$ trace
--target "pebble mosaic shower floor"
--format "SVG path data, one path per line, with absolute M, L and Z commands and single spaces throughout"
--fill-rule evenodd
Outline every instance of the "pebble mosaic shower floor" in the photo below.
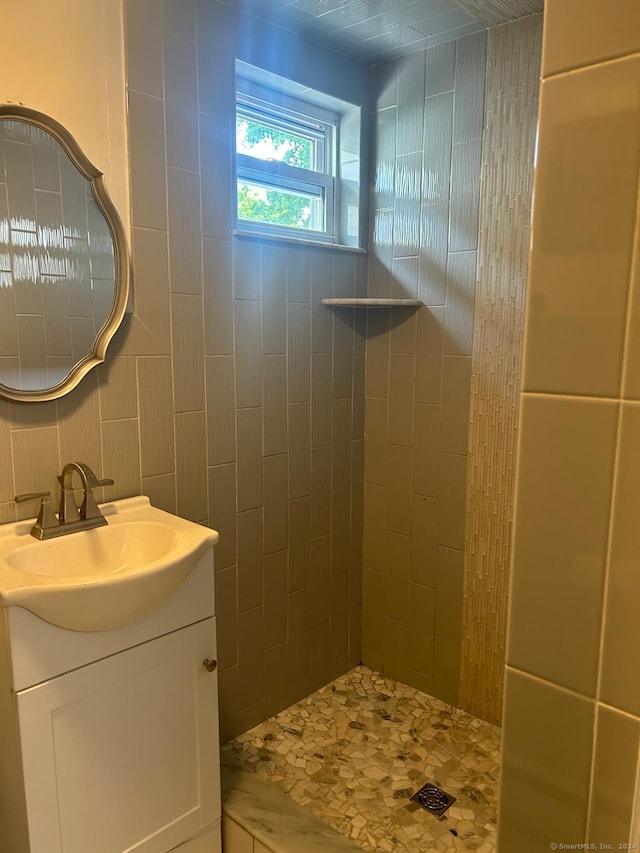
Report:
M 348 837 L 362 849 L 376 853 L 416 853 L 475 850 L 481 853 L 495 853 L 496 821 L 500 751 L 500 729 L 414 689 L 360 666 L 293 706 L 223 746 L 223 763 L 251 770 L 288 793 L 292 799 Z M 441 820 L 408 800 L 415 791 L 429 781 L 457 798 Z

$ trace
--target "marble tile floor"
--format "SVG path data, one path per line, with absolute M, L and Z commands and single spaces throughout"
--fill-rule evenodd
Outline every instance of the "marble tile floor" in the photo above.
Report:
M 475 850 L 479 853 L 495 853 L 500 737 L 500 729 L 361 665 L 293 706 L 226 744 L 221 751 L 224 766 L 254 772 L 259 779 L 270 782 L 362 849 L 376 853 L 414 853 Z M 426 782 L 431 782 L 457 798 L 441 820 L 408 800 Z

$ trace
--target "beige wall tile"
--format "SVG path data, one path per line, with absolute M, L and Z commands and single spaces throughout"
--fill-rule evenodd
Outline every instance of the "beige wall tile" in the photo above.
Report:
M 511 623 L 507 660 L 509 664 L 589 695 L 594 695 L 598 656 L 606 545 L 617 413 L 617 406 L 611 403 L 524 396 L 522 408 L 519 471 L 511 588 Z M 540 625 L 554 626 L 552 631 L 540 632 Z
M 440 446 L 443 451 L 461 454 L 467 453 L 468 444 L 471 384 L 471 358 L 448 356 L 444 358 L 443 379 L 443 396 L 441 434 Z
M 464 561 L 464 552 L 439 546 L 437 556 L 435 614 L 435 633 L 454 642 L 461 643 L 461 633 Z
M 105 489 L 105 497 L 110 500 L 141 494 L 140 455 L 138 423 L 134 418 L 128 420 L 104 421 L 101 425 L 101 437 L 103 464 L 105 475 L 114 480 L 114 485 Z M 206 518 L 206 500 L 205 510 L 200 519 Z
M 444 308 L 428 308 L 423 305 L 417 312 L 416 372 L 415 401 L 423 403 L 440 403 L 442 398 L 442 363 L 444 352 Z
M 287 250 L 287 298 L 289 302 L 310 302 L 310 256 L 315 254 L 313 250 L 309 251 L 295 247 L 289 247 Z
M 231 126 L 228 115 L 225 120 L 201 112 L 199 116 L 200 132 L 200 163 L 201 181 L 205 191 L 201 193 L 203 234 L 207 237 L 215 237 L 227 240 L 231 239 L 235 205 L 235 201 L 232 197 L 233 160 L 231 138 Z M 215 191 L 208 190 L 215 185 Z
M 406 683 L 408 678 L 408 655 L 409 627 L 407 623 L 385 617 L 384 624 L 384 674 Z
M 332 392 L 334 399 L 348 398 L 352 396 L 352 372 L 354 337 L 353 332 L 354 323 L 353 318 L 354 309 L 339 308 L 334 314 L 333 325 L 333 361 Z
M 133 225 L 152 229 L 167 230 L 167 192 L 165 164 L 166 160 L 164 139 L 165 135 L 163 101 L 157 98 L 129 90 L 128 95 L 129 142 L 130 160 L 131 192 L 131 216 Z
M 261 300 L 261 248 L 258 242 L 236 238 L 233 242 L 233 291 L 235 300 Z
M 351 610 L 361 607 L 362 601 L 363 540 L 363 526 L 359 525 L 351 527 L 351 537 L 350 584 L 349 593 Z
M 383 310 L 377 311 L 368 311 L 367 324 L 367 358 L 365 387 L 367 398 L 372 397 L 387 398 L 389 385 L 389 358 L 390 348 L 389 329 L 390 329 L 388 312 Z
M 267 554 L 287 548 L 288 542 L 288 456 L 284 454 L 264 457 L 263 461 L 264 483 L 264 553 Z
M 635 828 L 632 823 L 635 794 L 638 752 L 640 743 L 640 722 L 636 719 L 619 713 L 610 708 L 599 706 L 597 712 L 593 777 L 590 808 L 590 817 L 587 830 L 587 837 L 590 843 L 619 845 L 627 844 L 634 838 Z
M 167 234 L 163 231 L 144 228 L 132 228 L 132 257 L 134 289 L 133 298 L 136 316 L 145 327 L 146 336 L 138 335 L 138 325 L 130 329 L 132 342 L 128 337 L 122 348 L 128 353 L 132 350 L 131 354 L 170 354 L 171 350 L 168 254 Z
M 241 710 L 263 700 L 264 694 L 263 611 L 262 607 L 258 607 L 238 614 L 238 690 L 236 696 L 237 707 Z
M 203 521 L 207 518 L 208 496 L 206 457 L 206 421 L 205 412 L 190 412 L 175 414 L 176 470 L 177 510 L 179 515 L 194 521 Z
M 164 86 L 167 156 L 167 164 L 196 172 L 199 168 L 197 67 L 196 46 L 194 42 L 175 34 L 175 30 L 168 32 L 171 27 L 166 25 L 176 21 L 175 15 L 168 21 L 165 9 L 163 42 Z M 188 13 L 189 5 L 194 6 L 192 1 L 184 5 L 184 11 Z M 187 15 L 183 15 L 182 21 L 186 21 Z
M 406 308 L 392 308 L 390 311 L 390 349 L 391 353 L 396 353 L 415 354 L 416 350 L 417 330 L 417 319 L 418 315 L 416 309 Z
M 163 94 L 162 59 L 162 16 L 159 12 L 158 0 L 137 0 L 125 4 L 126 63 L 127 83 L 131 89 L 161 98 Z
M 393 444 L 412 446 L 413 442 L 413 407 L 415 372 L 415 356 L 397 353 L 391 353 L 390 362 L 388 425 L 388 443 Z
M 555 142 L 541 147 L 536 167 L 535 194 L 539 224 L 533 231 L 529 278 L 527 346 L 523 384 L 524 390 L 615 396 L 620 388 L 621 360 L 640 152 L 640 129 L 637 123 L 637 79 L 640 72 L 640 57 L 631 58 L 542 82 L 540 136 Z M 607 280 L 606 300 L 602 295 L 602 280 Z M 610 91 L 617 91 L 615 103 L 610 99 Z
M 592 7 L 575 0 L 566 0 L 566 2 L 551 4 L 545 11 L 545 27 L 543 61 L 543 73 L 545 77 L 566 69 L 592 65 L 607 58 L 637 51 L 638 45 L 637 34 L 640 30 L 640 11 L 634 0 L 619 0 L 609 14 L 603 16 L 597 6 Z M 576 28 L 575 23 L 579 18 L 580 26 Z
M 219 9 L 212 7 L 204 0 L 198 0 L 197 15 L 198 69 L 199 97 L 199 105 L 202 112 L 228 119 L 233 101 L 234 57 L 229 48 L 236 36 L 236 17 L 233 11 L 226 7 Z
M 331 657 L 333 661 L 340 661 L 349 653 L 349 575 L 345 572 L 331 578 L 331 617 L 330 624 L 331 646 Z
M 330 626 L 328 621 L 311 628 L 310 633 L 310 668 L 311 686 L 313 690 L 318 689 L 328 683 L 332 678 L 331 655 L 331 645 Z
M 363 524 L 363 494 L 364 472 L 364 440 L 361 440 L 352 442 L 351 507 L 351 522 L 353 526 L 358 526 Z
M 162 20 L 164 29 L 190 40 L 194 41 L 196 37 L 196 10 L 197 4 L 196 0 L 163 0 L 163 11 Z
M 265 456 L 276 454 L 286 453 L 288 448 L 287 417 L 287 359 L 285 355 L 262 355 L 262 382 L 263 388 L 264 432 L 263 439 Z
M 353 357 L 353 381 L 352 404 L 352 439 L 364 439 L 365 398 L 365 381 L 366 359 L 364 352 L 354 352 Z
M 202 297 L 195 295 L 173 294 L 171 298 L 172 352 L 174 403 L 176 412 L 199 411 L 204 409 L 205 401 L 204 353 L 204 345 L 202 320 L 203 306 Z
M 389 530 L 409 535 L 411 530 L 411 487 L 413 454 L 411 448 L 394 445 L 388 445 L 388 490 L 387 525 Z
M 172 514 L 176 514 L 176 498 L 175 473 L 143 477 L 141 479 L 141 492 L 149 497 L 152 506 L 156 507 Z
M 352 448 L 351 435 L 352 430 L 351 417 L 351 399 L 333 400 L 332 427 L 332 447 L 333 453 L 332 464 L 332 488 L 339 488 L 351 485 L 351 452 Z
M 237 440 L 237 471 L 238 483 L 237 504 L 239 512 L 261 506 L 263 501 L 262 442 L 262 408 L 257 408 L 237 409 L 236 418 Z
M 264 644 L 267 649 L 287 642 L 287 593 L 288 556 L 287 549 L 266 555 L 263 560 L 264 588 Z
M 397 620 L 409 623 L 409 584 L 411 539 L 407 536 L 388 531 L 386 535 L 386 555 L 384 571 L 384 609 L 385 615 Z
M 268 718 L 289 706 L 287 672 L 288 646 L 284 643 L 269 649 L 264 652 L 265 678 L 265 714 Z
M 634 663 L 637 658 L 639 648 L 636 638 L 637 613 L 640 600 L 636 567 L 640 552 L 640 536 L 637 520 L 638 501 L 640 497 L 640 482 L 639 471 L 640 407 L 636 404 L 624 404 L 622 410 L 622 421 L 617 465 L 612 534 L 604 633 L 600 698 L 607 703 L 637 715 L 640 711 L 640 689 L 634 674 Z
M 233 356 L 214 356 L 205 358 L 205 368 L 207 401 L 208 453 L 210 465 L 216 465 L 235 461 L 236 455 L 235 392 L 234 361 Z
M 291 593 L 309 586 L 310 580 L 310 501 L 309 497 L 304 497 L 289 501 L 289 592 Z
M 203 289 L 202 256 L 202 232 L 200 208 L 200 177 L 197 173 L 169 166 L 167 170 L 168 192 L 168 202 L 170 285 L 172 293 L 202 294 Z M 189 157 L 198 156 L 197 127 L 195 141 L 186 145 Z M 168 36 L 176 41 L 187 44 L 183 39 Z
M 138 399 L 141 451 L 141 476 L 148 476 L 167 473 L 175 469 L 173 400 L 171 363 L 169 357 L 142 357 L 137 360 Z
M 366 482 L 383 486 L 387 485 L 387 475 L 388 465 L 387 440 L 388 400 L 376 398 L 367 398 L 365 404 L 365 460 L 364 477 Z
M 136 360 L 125 356 L 106 360 L 97 373 L 100 404 L 100 417 L 104 420 L 138 417 L 137 397 Z
M 434 634 L 436 603 L 436 595 L 433 590 L 410 583 L 407 590 L 408 604 L 409 639 L 408 664 L 411 669 L 428 676 L 433 675 L 434 651 Z
M 287 354 L 288 398 L 289 402 L 308 402 L 310 398 L 310 361 L 311 339 L 310 312 L 309 305 L 303 302 L 295 302 L 287 304 L 287 324 L 288 346 Z
M 640 264 L 637 259 L 640 255 L 640 220 L 636 225 L 636 231 L 634 240 L 636 259 L 631 282 L 630 304 L 628 310 L 628 329 L 626 339 L 625 364 L 623 378 L 623 396 L 627 398 L 640 399 Z
M 231 242 L 215 239 L 203 239 L 203 270 L 205 337 L 205 350 L 207 354 L 234 354 L 234 325 L 232 280 Z
M 433 685 L 433 695 L 454 706 L 458 706 L 458 701 L 460 685 L 460 644 L 451 641 L 436 634 L 434 640 Z
M 477 253 L 474 251 L 458 251 L 449 253 L 447 263 L 447 291 L 444 318 L 445 333 L 444 338 L 444 353 L 450 355 L 471 355 L 473 346 L 473 321 L 474 311 Z
M 436 588 L 436 556 L 438 537 L 438 499 L 413 494 L 412 498 L 411 511 L 411 563 L 410 578 L 412 582 L 434 589 Z
M 217 650 L 218 669 L 221 671 L 237 664 L 237 645 L 238 639 L 237 618 L 237 573 L 235 565 L 215 572 L 216 622 Z
M 309 646 L 310 642 L 309 609 L 309 588 L 306 587 L 288 595 L 288 602 L 289 645 L 288 650 L 288 676 L 290 685 L 309 674 Z
M 321 299 L 333 296 L 333 269 L 332 258 L 327 254 L 321 254 L 315 258 L 311 270 L 311 300 L 312 352 L 331 352 L 333 341 L 333 310 L 321 304 Z
M 289 466 L 289 497 L 296 498 L 310 494 L 311 484 L 310 443 L 310 403 L 296 403 L 288 405 L 288 444 Z
M 99 406 L 96 377 L 95 373 L 87 375 L 81 384 L 73 393 L 59 399 L 57 404 L 58 416 L 58 443 L 61 466 L 70 461 L 81 461 L 86 463 L 100 476 L 116 478 L 112 473 L 99 474 L 106 460 L 100 458 L 101 444 Z M 132 469 L 139 469 L 139 458 L 137 454 L 131 462 Z M 130 460 L 122 460 L 125 464 Z
M 519 850 L 528 853 L 547 848 L 554 839 L 567 837 L 580 838 L 584 836 L 587 810 L 594 714 L 593 704 L 589 701 L 516 671 L 507 668 L 503 753 L 498 830 L 501 851 Z
M 232 463 L 208 468 L 209 525 L 220 533 L 219 541 L 215 548 L 215 566 L 216 570 L 229 567 L 235 564 L 237 559 L 236 470 L 236 465 Z
M 365 483 L 364 490 L 364 522 L 363 545 L 363 564 L 373 569 L 384 570 L 385 545 L 385 531 L 387 527 L 387 491 L 385 487 Z
M 331 447 L 319 447 L 311 450 L 311 538 L 314 539 L 328 535 L 331 529 Z
M 238 578 L 238 613 L 258 607 L 263 603 L 263 543 L 264 531 L 263 508 L 259 508 L 239 513 L 237 518 L 238 530 L 238 560 L 237 564 Z
M 286 353 L 287 348 L 286 336 L 287 332 L 286 289 L 287 283 L 286 250 L 279 246 L 263 246 L 261 247 L 262 281 L 262 321 L 263 353 L 270 354 Z
M 464 535 L 467 456 L 441 453 L 439 465 L 439 527 L 438 540 L 439 544 L 459 550 L 464 550 Z
M 242 300 L 234 300 L 234 319 L 236 352 L 235 356 L 236 376 L 236 404 L 239 408 L 261 406 L 262 402 L 261 319 L 260 303 L 256 301 Z
M 312 628 L 329 621 L 330 615 L 330 572 L 331 556 L 329 535 L 316 539 L 312 539 L 310 543 L 310 624 Z
M 437 497 L 439 493 L 439 450 L 441 442 L 441 413 L 442 407 L 438 405 L 416 403 L 413 410 L 413 464 L 412 487 L 414 492 L 427 496 Z
M 317 353 L 313 352 L 311 358 L 311 427 L 312 433 L 311 437 L 312 447 L 317 447 L 331 444 L 332 390 L 332 353 Z
M 50 491 L 55 509 L 57 496 L 59 494 L 58 483 L 56 478 L 60 468 L 58 457 L 58 432 L 55 426 L 13 431 L 11 435 L 11 446 L 13 461 L 13 484 L 9 483 L 7 497 L 31 492 Z M 19 517 L 25 518 L 37 515 L 38 505 L 35 501 L 19 505 Z

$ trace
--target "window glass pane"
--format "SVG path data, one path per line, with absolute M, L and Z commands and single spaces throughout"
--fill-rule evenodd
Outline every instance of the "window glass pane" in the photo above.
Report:
M 237 191 L 238 199 L 238 219 L 307 230 L 323 230 L 323 198 L 287 189 L 269 187 L 263 184 L 238 179 Z
M 289 165 L 313 170 L 317 169 L 317 143 L 315 139 L 306 137 L 291 130 L 268 125 L 255 119 L 238 115 L 236 122 L 236 144 L 237 152 L 264 160 L 272 160 L 282 162 Z

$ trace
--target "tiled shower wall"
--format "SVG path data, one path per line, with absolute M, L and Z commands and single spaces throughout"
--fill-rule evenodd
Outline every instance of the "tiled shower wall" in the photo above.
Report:
M 104 500 L 144 493 L 158 506 L 220 530 L 216 570 L 222 733 L 223 739 L 254 725 L 360 661 L 360 559 L 362 519 L 364 327 L 351 313 L 335 315 L 319 304 L 322 297 L 366 292 L 366 260 L 356 254 L 269 245 L 232 237 L 231 143 L 236 49 L 248 61 L 266 45 L 274 45 L 271 70 L 301 72 L 325 67 L 330 94 L 343 81 L 342 97 L 366 103 L 368 75 L 358 64 L 250 21 L 213 1 L 126 0 L 125 14 L 130 150 L 132 243 L 135 313 L 127 316 L 111 347 L 107 362 L 91 372 L 73 392 L 56 402 L 24 405 L 0 402 L 0 521 L 15 518 L 14 493 L 57 488 L 55 477 L 64 462 L 78 458 L 117 484 L 104 492 Z M 34 504 L 19 508 L 26 517 L 36 512 Z
M 486 38 L 484 31 L 374 68 L 374 165 L 369 296 L 416 297 L 426 303 L 419 309 L 369 309 L 366 386 L 365 509 L 363 591 L 363 662 L 453 704 L 458 704 L 468 430 L 481 152 L 483 127 Z
M 533 180 L 533 160 L 538 109 L 542 16 L 538 15 L 492 28 L 488 31 L 485 117 L 481 178 L 480 223 L 469 428 L 469 460 L 467 486 L 460 704 L 464 709 L 497 725 L 501 722 L 513 512 L 522 346 Z
M 640 606 L 640 473 L 640 110 L 640 7 L 635 0 L 612 0 L 605 16 L 598 0 L 547 0 L 545 11 L 540 107 L 527 302 L 505 694 L 498 849 L 503 853 L 531 853 L 568 844 L 587 849 L 637 849 L 640 839 L 640 790 L 639 785 L 640 703 L 638 610 Z

